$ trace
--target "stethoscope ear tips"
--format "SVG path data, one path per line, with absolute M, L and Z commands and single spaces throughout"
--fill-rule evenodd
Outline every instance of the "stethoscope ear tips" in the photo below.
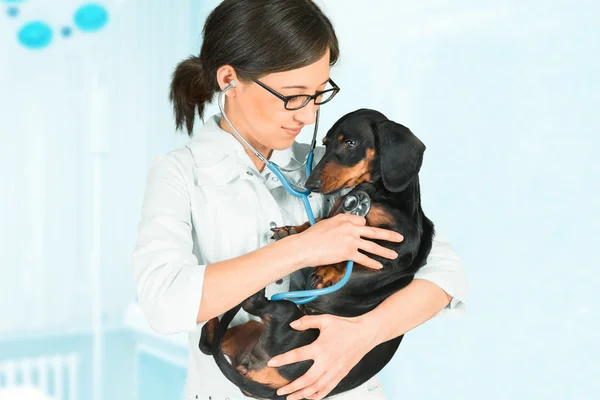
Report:
M 226 87 L 221 90 L 224 93 L 229 90 L 229 89 L 234 88 L 236 87 L 235 82 L 233 79 Z

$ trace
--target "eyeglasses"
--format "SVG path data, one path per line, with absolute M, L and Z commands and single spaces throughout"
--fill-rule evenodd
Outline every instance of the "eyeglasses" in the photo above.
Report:
M 330 101 L 339 92 L 340 88 L 330 79 L 328 81 L 333 88 L 318 92 L 313 95 L 304 94 L 288 96 L 284 96 L 256 79 L 253 80 L 253 81 L 283 101 L 285 109 L 290 110 L 298 110 L 306 106 L 310 101 L 314 100 L 315 105 L 321 105 Z

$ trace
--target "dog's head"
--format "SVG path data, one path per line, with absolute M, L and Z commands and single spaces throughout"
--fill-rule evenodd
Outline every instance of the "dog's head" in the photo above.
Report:
M 330 193 L 343 188 L 353 187 L 362 182 L 375 182 L 381 179 L 386 189 L 392 192 L 402 192 L 416 177 L 422 164 L 425 145 L 406 127 L 387 119 L 383 114 L 374 110 L 361 109 L 345 115 L 334 124 L 323 140 L 326 149 L 323 157 L 315 167 L 306 183 L 308 189 L 315 192 Z

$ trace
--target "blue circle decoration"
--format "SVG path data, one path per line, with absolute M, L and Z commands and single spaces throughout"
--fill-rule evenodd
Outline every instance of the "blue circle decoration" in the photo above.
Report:
M 13 6 L 14 7 L 10 7 L 7 9 L 7 13 L 9 17 L 17 17 L 19 13 L 19 9 L 18 8 Z
M 89 3 L 78 8 L 74 15 L 74 23 L 80 30 L 89 32 L 98 30 L 105 26 L 108 21 L 108 13 L 105 7 L 95 3 Z
M 71 36 L 72 32 L 72 29 L 70 27 L 66 26 L 61 29 L 61 35 L 66 38 Z
M 24 46 L 31 49 L 40 49 L 49 45 L 53 36 L 52 30 L 48 24 L 41 21 L 32 21 L 22 26 L 17 35 L 18 41 Z

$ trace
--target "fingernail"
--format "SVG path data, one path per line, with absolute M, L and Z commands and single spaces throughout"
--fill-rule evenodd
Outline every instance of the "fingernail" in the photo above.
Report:
M 393 251 L 391 252 L 390 253 L 390 257 L 393 259 L 397 258 L 398 256 L 397 252 Z
M 300 326 L 301 323 L 300 320 L 297 320 L 290 323 L 290 326 L 293 328 Z
M 397 236 L 399 241 L 402 241 L 404 239 L 403 235 L 399 234 Z
M 378 263 L 377 268 L 378 269 L 382 269 L 383 267 L 384 266 L 380 263 Z
M 268 361 L 268 365 L 269 367 L 273 367 L 277 366 L 277 362 L 272 359 Z

